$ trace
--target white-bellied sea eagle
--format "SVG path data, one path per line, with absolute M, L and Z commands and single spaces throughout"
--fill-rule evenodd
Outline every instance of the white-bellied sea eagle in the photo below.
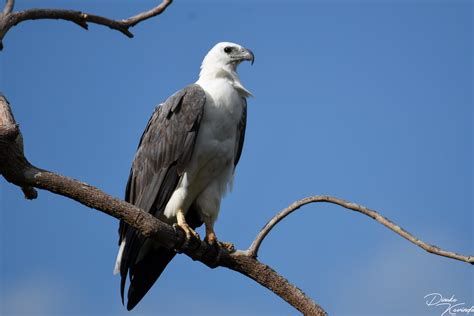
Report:
M 247 106 L 246 100 L 251 94 L 241 83 L 236 71 L 239 64 L 244 60 L 255 61 L 252 51 L 234 43 L 222 42 L 215 45 L 204 58 L 197 82 L 178 91 L 156 108 L 145 129 L 133 161 L 126 189 L 125 200 L 152 214 L 156 217 L 170 224 L 176 224 L 184 230 L 188 239 L 193 235 L 198 237 L 194 230 L 204 223 L 206 232 L 205 241 L 214 245 L 217 241 L 214 231 L 214 224 L 218 216 L 221 200 L 232 181 L 234 171 L 242 151 L 246 124 Z M 141 300 L 176 254 L 174 250 L 165 248 L 153 241 L 144 237 L 122 221 L 119 228 L 119 249 L 114 272 L 121 274 L 121 294 L 123 303 L 127 273 L 130 279 L 128 293 L 127 310 L 131 309 Z

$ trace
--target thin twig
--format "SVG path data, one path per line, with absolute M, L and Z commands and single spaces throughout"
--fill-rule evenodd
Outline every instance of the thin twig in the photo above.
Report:
M 5 15 L 10 13 L 11 12 L 12 12 L 14 5 L 14 0 L 6 0 L 6 4 L 3 11 L 3 15 L 4 13 Z
M 167 7 L 172 3 L 172 0 L 165 0 L 160 4 L 147 11 L 138 14 L 126 19 L 119 20 L 115 20 L 96 15 L 74 10 L 52 9 L 30 9 L 23 11 L 15 12 L 11 12 L 13 5 L 13 0 L 9 0 L 3 12 L 10 10 L 9 12 L 0 17 L 0 50 L 2 46 L 1 43 L 4 37 L 10 28 L 24 21 L 42 19 L 57 19 L 69 21 L 74 23 L 85 29 L 88 29 L 88 22 L 109 27 L 122 33 L 131 39 L 133 36 L 129 29 L 139 23 L 164 12 Z
M 343 207 L 363 214 L 370 217 L 388 228 L 414 244 L 420 247 L 430 253 L 469 263 L 474 265 L 474 256 L 466 256 L 454 252 L 443 250 L 436 246 L 428 244 L 417 238 L 387 218 L 381 215 L 377 212 L 360 205 L 334 197 L 328 196 L 312 196 L 297 201 L 277 214 L 264 226 L 255 239 L 248 250 L 243 253 L 257 258 L 259 248 L 264 239 L 271 230 L 278 223 L 287 216 L 301 207 L 307 204 L 322 202 L 335 204 Z
M 158 15 L 162 13 L 166 8 L 166 7 L 172 3 L 172 0 L 164 0 L 161 4 L 155 7 L 148 11 L 140 13 L 132 17 L 122 20 L 121 22 L 129 27 L 132 27 L 141 22 L 150 18 Z

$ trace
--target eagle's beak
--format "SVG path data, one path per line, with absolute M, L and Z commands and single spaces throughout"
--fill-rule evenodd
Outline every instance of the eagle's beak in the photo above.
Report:
M 251 65 L 253 65 L 255 59 L 254 54 L 251 50 L 246 48 L 242 48 L 242 58 L 243 60 L 247 60 L 251 62 Z

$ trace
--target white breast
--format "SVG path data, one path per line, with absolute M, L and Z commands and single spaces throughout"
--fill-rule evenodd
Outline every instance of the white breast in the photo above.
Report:
M 175 216 L 178 208 L 188 209 L 195 199 L 206 216 L 211 216 L 215 221 L 219 210 L 221 199 L 227 190 L 232 181 L 233 176 L 235 152 L 238 133 L 237 129 L 243 112 L 244 101 L 237 91 L 228 80 L 223 78 L 205 82 L 198 82 L 206 93 L 206 101 L 191 161 L 178 187 L 166 207 L 165 214 L 168 218 Z
M 225 174 L 222 185 L 221 194 L 225 193 L 226 185 L 231 181 L 234 161 L 237 137 L 237 128 L 242 116 L 243 105 L 243 101 L 235 89 L 225 79 L 220 80 L 214 80 L 210 83 L 201 85 L 206 92 L 206 102 L 196 142 L 191 164 L 189 171 L 189 176 L 193 177 L 196 182 L 206 186 L 214 179 Z
M 209 83 L 201 85 L 206 92 L 206 102 L 198 136 L 198 143 L 205 146 L 210 144 L 213 140 L 221 144 L 225 146 L 227 141 L 234 141 L 237 136 L 237 127 L 241 119 L 244 104 L 242 99 L 234 87 L 224 78 L 219 80 L 214 80 Z M 229 150 L 226 146 L 219 148 L 229 154 L 233 154 L 233 149 Z

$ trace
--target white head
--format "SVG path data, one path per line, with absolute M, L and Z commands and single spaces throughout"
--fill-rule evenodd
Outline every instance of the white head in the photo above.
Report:
M 225 75 L 237 76 L 236 71 L 237 66 L 244 60 L 249 60 L 253 65 L 254 59 L 254 55 L 252 51 L 237 44 L 229 42 L 221 42 L 217 44 L 208 52 L 203 61 L 201 67 L 200 77 L 205 76 L 219 76 L 223 72 L 228 74 L 222 74 Z

